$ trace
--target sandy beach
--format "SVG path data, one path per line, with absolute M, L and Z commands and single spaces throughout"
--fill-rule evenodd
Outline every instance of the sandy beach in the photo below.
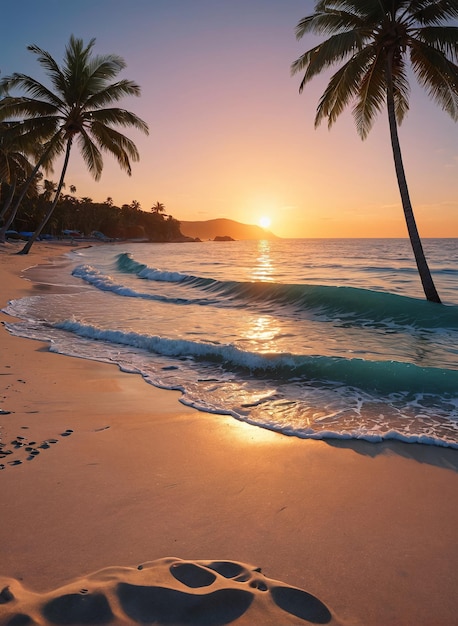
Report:
M 415 444 L 301 440 L 242 423 L 229 417 L 198 412 L 179 403 L 180 393 L 156 389 L 137 375 L 122 373 L 117 366 L 53 354 L 46 344 L 9 335 L 3 324 L 13 319 L 2 313 L 0 371 L 0 624 L 163 624 L 285 626 L 292 624 L 322 623 L 362 626 L 428 626 L 457 624 L 456 591 L 458 580 L 458 451 L 447 448 Z M 29 266 L 58 262 L 69 244 L 36 243 L 28 256 L 17 256 L 17 244 L 0 245 L 0 309 L 13 299 L 44 292 L 46 286 L 25 280 L 20 273 Z

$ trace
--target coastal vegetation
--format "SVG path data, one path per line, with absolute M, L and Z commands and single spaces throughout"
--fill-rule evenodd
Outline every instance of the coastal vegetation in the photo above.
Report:
M 148 135 L 148 125 L 137 116 L 121 107 L 113 105 L 126 97 L 140 95 L 140 87 L 135 82 L 124 79 L 111 82 L 127 66 L 121 57 L 114 55 L 97 56 L 93 54 L 95 39 L 91 39 L 88 45 L 72 35 L 67 45 L 62 66 L 58 64 L 48 52 L 34 45 L 28 47 L 47 74 L 50 87 L 27 75 L 17 72 L 0 80 L 0 120 L 3 124 L 1 144 L 3 164 L 9 157 L 13 168 L 2 173 L 2 181 L 13 188 L 13 197 L 17 182 L 17 174 L 27 175 L 12 206 L 5 209 L 10 212 L 3 229 L 13 222 L 24 198 L 35 182 L 41 168 L 49 170 L 57 157 L 64 156 L 63 164 L 59 181 L 53 192 L 53 198 L 47 205 L 41 219 L 21 252 L 27 254 L 34 241 L 40 236 L 60 201 L 73 142 L 76 139 L 86 166 L 95 180 L 99 180 L 103 167 L 102 152 L 107 152 L 115 158 L 122 170 L 131 176 L 131 162 L 139 161 L 139 154 L 134 142 L 119 131 L 116 127 L 131 127 Z M 35 165 L 32 169 L 24 163 L 16 164 L 9 156 L 16 152 L 35 158 Z M 17 89 L 26 95 L 11 96 L 10 91 Z
M 149 211 L 143 210 L 139 202 L 135 201 L 117 207 L 109 196 L 104 202 L 95 202 L 89 197 L 76 198 L 74 186 L 70 186 L 69 193 L 60 193 L 51 216 L 47 222 L 45 231 L 40 236 L 45 237 L 60 238 L 68 233 L 77 233 L 89 237 L 94 231 L 110 239 L 139 239 L 157 242 L 173 241 L 183 238 L 180 229 L 180 222 L 164 212 L 158 213 L 153 206 Z M 12 225 L 18 233 L 28 233 L 22 236 L 29 239 L 49 212 L 56 190 L 56 184 L 47 179 L 38 184 L 38 190 L 23 199 L 21 207 Z M 8 187 L 5 183 L 2 187 L 2 199 L 6 196 Z
M 458 27 L 447 24 L 447 20 L 458 18 L 458 2 L 454 0 L 429 1 L 423 0 L 320 0 L 315 3 L 315 13 L 301 19 L 296 28 L 296 35 L 299 40 L 307 33 L 331 36 L 304 53 L 292 65 L 292 74 L 303 72 L 300 93 L 311 79 L 336 64 L 344 63 L 331 78 L 318 104 L 315 120 L 316 127 L 326 118 L 330 128 L 347 105 L 353 104 L 352 110 L 358 134 L 365 139 L 381 109 L 387 109 L 395 169 L 409 236 L 426 298 L 434 302 L 440 302 L 425 256 L 416 223 L 409 194 L 398 135 L 398 128 L 409 109 L 408 61 L 419 83 L 436 103 L 456 121 L 458 116 Z

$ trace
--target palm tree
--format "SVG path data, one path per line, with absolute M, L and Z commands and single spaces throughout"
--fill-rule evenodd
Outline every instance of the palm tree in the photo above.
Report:
M 53 181 L 45 179 L 43 182 L 42 186 L 43 188 L 41 196 L 45 202 L 49 202 L 55 193 L 56 193 L 57 187 L 56 183 Z M 63 187 L 65 186 L 64 184 Z
M 123 59 L 115 55 L 94 56 L 92 52 L 95 42 L 93 38 L 86 47 L 82 41 L 72 35 L 67 46 L 62 67 L 45 51 L 33 44 L 27 48 L 38 57 L 38 61 L 48 74 L 52 89 L 29 76 L 16 73 L 4 78 L 0 83 L 0 90 L 7 93 L 18 87 L 28 95 L 19 97 L 6 96 L 0 103 L 0 120 L 10 117 L 24 117 L 29 124 L 36 127 L 46 139 L 44 150 L 47 159 L 54 159 L 58 156 L 64 154 L 63 166 L 53 202 L 38 228 L 20 253 L 27 254 L 53 213 L 62 189 L 74 139 L 77 139 L 84 161 L 95 180 L 99 180 L 103 169 L 102 151 L 110 153 L 116 158 L 121 168 L 131 176 L 131 161 L 139 161 L 138 150 L 132 141 L 112 126 L 133 127 L 148 135 L 148 125 L 136 115 L 118 107 L 107 107 L 127 96 L 140 96 L 140 87 L 135 83 L 125 79 L 110 83 L 126 65 Z
M 165 205 L 162 203 L 158 201 L 157 200 L 156 204 L 151 207 L 151 212 L 157 214 L 163 214 L 165 211 Z
M 300 87 L 300 92 L 311 79 L 322 71 L 338 63 L 344 63 L 331 78 L 319 102 L 315 119 L 315 127 L 327 117 L 329 128 L 348 104 L 353 103 L 353 114 L 359 135 L 365 139 L 378 113 L 386 104 L 396 173 L 409 236 L 426 298 L 430 301 L 440 302 L 423 250 L 410 200 L 403 164 L 398 134 L 398 128 L 409 108 L 409 87 L 407 73 L 408 58 L 416 78 L 429 94 L 454 120 L 458 120 L 458 27 L 444 24 L 447 19 L 458 18 L 458 0 L 323 0 L 316 2 L 314 14 L 304 18 L 297 24 L 296 35 L 299 40 L 307 33 L 332 35 L 327 39 L 309 50 L 292 64 L 292 73 L 304 72 Z
M 0 122 L 0 184 L 6 183 L 9 189 L 0 212 L 0 221 L 5 220 L 0 230 L 0 242 L 4 242 L 5 238 L 6 232 L 10 227 L 16 216 L 16 211 L 14 207 L 10 211 L 10 207 L 15 194 L 18 182 L 28 178 L 33 170 L 33 166 L 29 159 L 36 158 L 39 153 L 40 148 L 36 142 L 23 134 L 18 123 Z M 30 184 L 26 186 L 30 189 Z M 37 191 L 34 187 L 33 192 Z

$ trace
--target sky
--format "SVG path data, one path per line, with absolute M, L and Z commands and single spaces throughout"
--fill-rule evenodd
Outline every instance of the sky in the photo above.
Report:
M 299 94 L 300 75 L 291 76 L 290 64 L 319 41 L 308 35 L 297 42 L 294 29 L 301 18 L 314 12 L 313 0 L 96 0 L 80 0 L 76 2 L 22 0 L 20 14 L 14 2 L 2 6 L 2 37 L 0 41 L 0 76 L 21 72 L 47 82 L 35 56 L 26 47 L 36 43 L 61 63 L 70 34 L 88 41 L 95 37 L 95 54 L 120 54 L 128 66 L 118 77 L 133 80 L 141 86 L 141 98 L 128 98 L 122 105 L 149 123 L 149 137 L 131 129 L 123 130 L 136 144 L 141 156 L 130 178 L 107 153 L 101 180 L 95 183 L 74 146 L 66 180 L 67 187 L 75 185 L 77 197 L 91 197 L 96 203 L 111 197 L 117 206 L 137 200 L 144 211 L 161 201 L 167 213 L 180 220 L 232 219 L 247 224 L 259 224 L 262 218 L 271 218 L 270 230 L 281 237 L 407 237 L 393 163 L 386 111 L 382 111 L 366 141 L 361 141 L 348 108 L 329 131 L 326 123 L 314 129 L 315 110 L 330 74 L 317 77 Z M 410 110 L 399 131 L 411 199 L 421 237 L 458 237 L 458 125 L 432 101 L 412 77 Z M 47 178 L 58 181 L 59 163 Z

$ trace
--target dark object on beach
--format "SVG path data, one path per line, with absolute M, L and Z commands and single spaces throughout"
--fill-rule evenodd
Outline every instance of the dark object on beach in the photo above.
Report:
M 21 239 L 21 238 L 18 232 L 14 230 L 7 230 L 5 233 L 5 237 L 8 241 L 8 239 L 12 239 L 16 240 Z
M 8 586 L 5 586 L 0 592 L 0 604 L 4 604 L 13 600 L 14 600 L 14 596 L 11 591 L 10 591 Z

